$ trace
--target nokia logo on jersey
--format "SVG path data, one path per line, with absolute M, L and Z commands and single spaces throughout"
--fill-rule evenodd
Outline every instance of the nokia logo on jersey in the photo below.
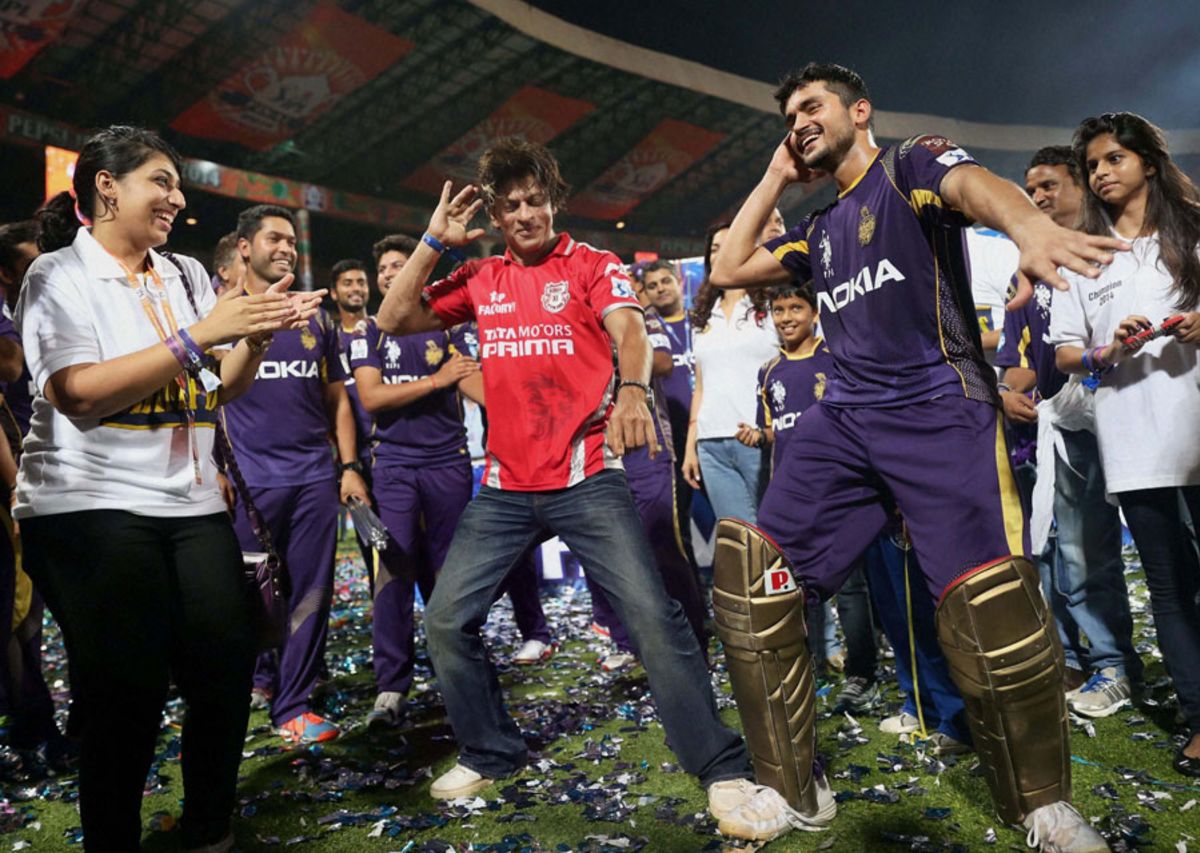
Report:
M 773 418 L 771 426 L 774 431 L 777 432 L 793 428 L 797 420 L 801 415 L 801 413 L 792 412 L 783 414 Z
M 301 360 L 291 361 L 265 361 L 260 364 L 256 375 L 256 379 L 280 379 L 295 378 L 300 379 L 319 378 L 318 363 Z
M 690 352 L 684 353 L 673 353 L 672 356 L 673 365 L 676 367 L 689 367 L 694 364 L 694 355 Z
M 427 378 L 427 375 L 395 375 L 391 376 L 383 376 L 382 380 L 384 384 L 394 385 L 412 382 Z
M 521 357 L 551 355 L 574 355 L 574 342 L 569 339 L 554 339 L 539 338 L 512 341 L 494 342 L 483 343 L 481 357 L 485 359 L 491 357 Z
M 889 281 L 905 281 L 905 277 L 886 257 L 878 263 L 872 276 L 871 267 L 864 267 L 851 279 L 838 285 L 829 292 L 821 292 L 817 294 L 819 311 L 827 311 L 835 313 L 850 303 L 857 297 L 876 290 Z

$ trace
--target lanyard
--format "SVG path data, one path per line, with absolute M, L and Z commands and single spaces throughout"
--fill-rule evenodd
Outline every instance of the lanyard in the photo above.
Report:
M 166 342 L 168 337 L 176 335 L 179 329 L 163 281 L 147 257 L 147 280 L 140 282 L 137 276 L 123 260 L 113 255 L 124 271 L 128 284 L 136 293 L 142 308 L 155 330 L 161 342 Z M 189 446 L 192 458 L 195 484 L 202 484 L 199 445 L 196 433 L 196 391 L 195 380 L 187 370 L 182 370 L 174 377 L 181 392 L 181 397 L 187 424 Z M 166 329 L 155 307 L 155 302 L 162 305 Z M 157 289 L 157 294 L 151 292 L 151 280 Z

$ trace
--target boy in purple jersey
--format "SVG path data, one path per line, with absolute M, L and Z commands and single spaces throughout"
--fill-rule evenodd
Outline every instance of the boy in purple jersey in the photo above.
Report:
M 354 419 L 344 385 L 346 377 L 336 328 L 322 311 L 302 329 L 281 331 L 274 336 L 250 390 L 223 409 L 226 429 L 241 470 L 288 571 L 291 586 L 289 632 L 276 662 L 273 655 L 261 655 L 255 674 L 255 690 L 270 697 L 271 718 L 278 734 L 288 743 L 303 744 L 331 740 L 340 734 L 336 726 L 311 710 L 310 696 L 321 674 L 331 601 L 339 503 L 353 496 L 370 501 L 357 459 Z M 238 220 L 239 250 L 247 265 L 246 290 L 258 294 L 293 270 L 297 259 L 294 222 L 288 209 L 260 204 L 243 212 Z M 235 525 L 243 551 L 262 550 L 243 507 L 239 506 Z M 329 435 L 336 436 L 338 467 L 332 457 Z
M 1032 487 L 1034 551 L 1046 544 L 1042 566 L 1044 591 L 1056 614 L 1068 665 L 1067 696 L 1071 709 L 1082 716 L 1108 716 L 1130 703 L 1134 684 L 1141 681 L 1144 666 L 1132 644 L 1132 620 L 1123 572 L 1121 523 L 1118 510 L 1106 500 L 1107 487 L 1095 433 L 1092 392 L 1077 380 L 1067 384 L 1068 377 L 1058 369 L 1050 332 L 1052 288 L 1038 281 L 1032 301 L 1007 315 L 995 365 L 1005 368 L 1001 394 L 1008 421 L 1037 431 L 1037 478 L 1042 488 Z M 1035 204 L 1064 228 L 1078 225 L 1085 192 L 1070 146 L 1049 146 L 1034 153 L 1026 172 L 1026 191 Z M 1052 515 L 1057 535 L 1048 536 Z
M 628 484 L 656 561 L 667 595 L 679 603 L 707 660 L 707 637 L 704 630 L 705 608 L 694 568 L 685 549 L 675 505 L 675 459 L 672 450 L 672 426 L 667 416 L 663 386 L 665 377 L 673 370 L 672 348 L 661 320 L 652 312 L 645 315 L 646 328 L 653 351 L 652 378 L 654 423 L 659 446 L 667 451 L 650 456 L 648 446 L 628 451 L 623 459 Z M 602 660 L 601 667 L 610 671 L 620 669 L 632 663 L 636 650 L 627 632 L 599 587 L 589 581 L 588 585 L 593 597 L 593 619 L 608 629 L 618 652 Z
M 1103 839 L 1071 808 L 1067 714 L 1061 689 L 1062 653 L 1041 596 L 1037 572 L 1027 560 L 1024 522 L 1004 444 L 994 374 L 983 357 L 964 264 L 962 226 L 974 218 L 1011 236 L 1021 251 L 1021 272 L 1065 288 L 1058 265 L 1095 278 L 1093 262 L 1108 263 L 1120 240 L 1083 235 L 1058 226 L 1034 208 L 1017 187 L 991 174 L 944 136 L 917 136 L 888 151 L 876 148 L 871 130 L 872 107 L 862 78 L 842 66 L 813 64 L 786 79 L 776 94 L 789 129 L 760 182 L 736 217 L 709 279 L 719 287 L 744 287 L 811 277 L 836 370 L 821 403 L 799 420 L 791 444 L 805 450 L 782 461 L 758 513 L 763 528 L 779 545 L 809 593 L 825 598 L 837 591 L 856 558 L 886 525 L 894 501 L 909 525 L 930 596 L 938 600 L 938 634 L 966 704 L 971 728 L 998 812 L 1007 822 L 1022 823 L 1046 850 L 1106 850 Z M 811 180 L 821 173 L 831 174 L 840 192 L 836 202 L 760 248 L 754 240 L 787 185 Z M 797 768 L 803 788 L 812 786 L 812 770 Z M 1004 668 L 995 654 L 1005 647 Z M 1027 300 L 1028 281 L 1018 291 Z

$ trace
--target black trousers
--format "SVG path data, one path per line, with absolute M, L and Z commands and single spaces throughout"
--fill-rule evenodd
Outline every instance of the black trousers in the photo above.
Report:
M 248 703 L 255 648 L 251 618 L 252 592 L 243 580 L 240 551 L 227 514 L 178 518 L 146 517 L 115 510 L 95 510 L 25 519 L 21 523 L 26 568 L 62 629 L 69 659 L 73 695 L 83 711 L 79 801 L 86 851 L 135 851 L 140 844 L 142 791 L 154 753 L 164 704 L 172 678 L 188 706 L 182 733 L 182 766 L 185 799 L 181 831 L 184 847 L 216 842 L 228 832 L 249 708 Z
M 1175 686 L 1178 698 L 1190 735 L 1200 734 L 1200 602 L 1200 565 L 1193 541 L 1193 525 L 1200 524 L 1200 485 L 1180 488 L 1164 488 L 1122 492 L 1117 495 L 1143 564 L 1160 649 Z

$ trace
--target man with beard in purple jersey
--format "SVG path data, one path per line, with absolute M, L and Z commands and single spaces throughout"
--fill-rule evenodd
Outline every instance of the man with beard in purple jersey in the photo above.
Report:
M 1029 830 L 1029 844 L 1056 851 L 1107 851 L 1103 838 L 1070 806 L 1070 757 L 1061 647 L 1040 591 L 1038 572 L 1026 558 L 1029 542 L 1005 446 L 994 373 L 984 359 L 963 257 L 963 227 L 973 219 L 1010 235 L 1020 250 L 1022 274 L 1066 288 L 1059 266 L 1093 277 L 1126 243 L 1063 229 L 1035 208 L 1017 187 L 992 175 L 945 136 L 918 136 L 883 151 L 874 145 L 871 102 L 861 76 L 839 65 L 813 64 L 786 78 L 775 94 L 789 129 L 760 182 L 741 209 L 715 262 L 711 282 L 735 288 L 812 278 L 835 371 L 822 400 L 796 424 L 790 446 L 805 450 L 782 459 L 759 511 L 762 532 L 726 519 L 720 523 L 717 558 L 744 577 L 748 558 L 779 560 L 779 586 L 790 572 L 807 594 L 826 598 L 838 590 L 856 558 L 888 522 L 893 504 L 902 511 L 937 611 L 937 629 L 953 677 L 963 694 L 971 729 L 1000 818 Z M 840 191 L 835 202 L 761 248 L 755 238 L 786 186 L 829 173 Z M 802 745 L 792 769 L 799 791 L 808 792 L 819 781 L 811 766 L 811 716 L 788 742 Z M 746 690 L 752 665 L 746 661 L 741 702 L 773 715 L 783 710 Z M 810 678 L 797 702 L 812 698 Z M 1027 300 L 1031 289 L 1026 277 L 1019 292 Z
M 226 429 L 240 468 L 290 577 L 289 632 L 276 661 L 274 654 L 261 655 L 255 673 L 255 689 L 270 696 L 271 721 L 287 744 L 307 744 L 331 740 L 341 733 L 334 724 L 312 711 L 310 697 L 322 671 L 331 600 L 339 502 L 353 496 L 369 501 L 357 454 L 354 418 L 344 384 L 346 378 L 336 327 L 322 311 L 302 329 L 281 331 L 273 337 L 250 391 L 223 408 Z M 246 291 L 257 294 L 293 271 L 297 258 L 294 219 L 286 208 L 260 204 L 243 212 L 238 218 L 238 249 L 247 266 Z M 243 508 L 239 503 L 235 527 L 243 551 L 262 550 Z M 337 466 L 330 446 L 329 435 L 336 436 Z

